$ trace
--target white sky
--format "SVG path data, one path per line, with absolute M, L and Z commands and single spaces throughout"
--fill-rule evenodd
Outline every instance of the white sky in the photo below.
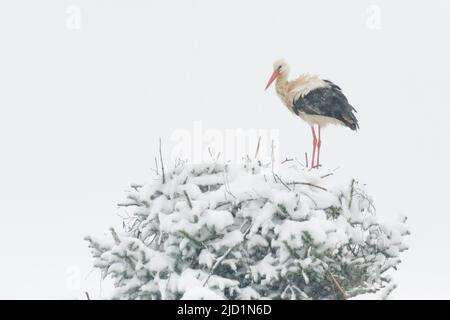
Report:
M 88 234 L 101 235 L 112 225 L 120 225 L 116 208 L 130 182 L 144 182 L 150 177 L 159 136 L 165 140 L 166 153 L 170 155 L 172 133 L 178 129 L 192 130 L 194 121 L 201 120 L 203 127 L 222 130 L 237 128 L 279 129 L 281 156 L 301 156 L 311 148 L 310 128 L 285 110 L 273 90 L 263 91 L 275 59 L 283 57 L 291 64 L 291 77 L 304 72 L 317 73 L 341 86 L 358 113 L 361 129 L 358 133 L 342 128 L 328 127 L 323 134 L 322 159 L 325 166 L 332 168 L 340 166 L 342 171 L 365 181 L 381 216 L 388 218 L 399 213 L 408 215 L 412 234 L 408 240 L 411 248 L 394 277 L 399 285 L 394 295 L 399 298 L 450 298 L 450 245 L 449 172 L 450 153 L 446 139 L 450 135 L 448 86 L 450 77 L 450 1 L 368 1 L 362 0 L 332 1 L 213 1 L 209 0 L 173 1 L 91 1 L 23 1 L 3 0 L 0 4 L 0 191 L 1 213 L 0 238 L 0 298 L 65 298 L 82 297 L 81 292 L 88 290 L 93 295 L 99 295 L 99 273 L 91 272 L 92 258 L 83 237 Z M 73 31 L 66 26 L 68 5 L 78 5 L 81 9 L 81 28 Z M 370 28 L 371 17 L 370 4 L 380 9 L 379 29 Z

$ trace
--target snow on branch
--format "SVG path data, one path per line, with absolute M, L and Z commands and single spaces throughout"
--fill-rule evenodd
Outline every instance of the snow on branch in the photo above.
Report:
M 312 171 L 293 161 L 284 161 L 276 175 L 271 165 L 247 158 L 240 164 L 221 164 L 216 161 L 200 164 L 179 164 L 171 170 L 164 169 L 161 157 L 161 175 L 148 184 L 134 185 L 126 201 L 120 204 L 122 210 L 132 210 L 124 223 L 124 230 L 117 232 L 111 228 L 111 236 L 101 239 L 87 237 L 94 259 L 94 266 L 100 269 L 104 277 L 110 276 L 115 280 L 115 299 L 348 299 L 359 295 L 381 291 L 384 298 L 396 287 L 390 273 L 400 265 L 400 254 L 408 248 L 403 239 L 409 232 L 405 225 L 405 219 L 394 224 L 387 224 L 378 220 L 373 203 L 364 186 L 355 179 L 342 179 L 337 172 L 328 173 L 317 170 Z

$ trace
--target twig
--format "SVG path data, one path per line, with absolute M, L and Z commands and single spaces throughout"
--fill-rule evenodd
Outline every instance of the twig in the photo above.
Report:
M 305 165 L 301 162 L 299 161 L 297 157 L 294 157 L 295 162 L 301 166 L 301 167 L 305 167 Z
M 325 178 L 329 176 L 336 174 L 334 173 L 341 167 L 336 167 L 336 168 L 332 170 L 333 171 L 320 177 L 321 178 Z
M 155 160 L 155 164 L 156 168 L 155 171 L 158 176 L 159 174 L 158 161 L 156 155 L 154 159 Z
M 163 159 L 162 155 L 161 146 L 161 138 L 159 138 L 159 150 L 161 165 L 163 181 L 163 184 L 165 184 L 165 175 Z
M 274 170 L 274 158 L 275 160 L 274 151 L 274 140 L 272 140 L 271 147 L 271 171 L 275 182 L 277 182 L 277 178 L 275 173 Z
M 138 203 L 118 203 L 117 206 L 122 207 L 137 206 L 142 206 L 142 204 Z
M 290 290 L 291 294 L 291 298 L 289 299 L 293 300 L 296 300 L 296 296 L 294 291 L 291 285 L 289 285 L 291 284 L 287 285 L 283 292 L 281 293 L 281 297 L 283 300 L 286 295 L 287 290 Z
M 110 230 L 116 244 L 117 245 L 119 245 L 121 243 L 120 239 L 117 234 L 114 228 L 112 227 L 111 226 Z
M 221 154 L 221 152 L 218 152 L 217 156 L 214 156 L 213 151 L 212 152 L 211 147 L 208 147 L 208 152 L 210 156 L 212 161 L 217 162 Z
M 352 202 L 353 198 L 354 187 L 355 179 L 352 179 L 351 183 L 350 198 L 348 208 L 351 209 Z
M 189 196 L 185 190 L 183 190 L 183 192 L 187 200 L 188 204 L 191 210 L 193 208 L 191 200 Z
M 120 239 L 115 230 L 112 226 L 110 229 L 110 230 L 115 241 L 116 245 L 120 245 L 121 242 Z M 125 261 L 127 261 L 130 266 L 134 271 L 136 266 L 131 257 L 127 256 L 125 256 Z
M 257 156 L 259 152 L 260 144 L 261 140 L 261 136 L 259 136 L 258 140 L 257 147 L 254 158 L 257 159 Z
M 394 290 L 398 287 L 397 286 L 396 284 L 390 284 L 392 285 L 388 285 L 383 291 L 381 295 L 382 300 L 387 300 L 389 296 L 392 292 Z
M 134 183 L 129 186 L 137 192 L 139 191 L 139 189 L 143 187 L 141 184 L 136 184 Z
M 307 193 L 308 192 L 298 191 L 302 194 L 310 199 L 316 208 L 318 207 L 318 204 L 316 200 Z
M 312 187 L 314 187 L 320 189 L 324 191 L 329 191 L 326 188 L 319 186 L 306 182 L 299 182 L 293 181 L 295 182 L 289 182 L 286 184 L 291 185 L 297 185 L 295 184 L 306 185 Z
M 88 292 L 86 290 L 85 293 L 87 300 L 91 300 Z
M 226 193 L 230 194 L 232 197 L 236 199 L 236 197 L 231 191 L 229 188 L 229 185 L 227 173 L 228 173 L 227 168 L 224 173 L 223 171 L 224 183 L 224 185 Z
M 274 174 L 274 178 L 275 176 L 281 184 L 282 183 L 289 191 L 292 191 L 292 189 L 284 182 L 283 181 L 281 178 L 278 174 Z
M 146 244 L 149 248 L 150 246 L 157 237 L 158 236 L 158 232 L 155 232 L 153 235 L 153 237 L 150 241 L 150 242 Z
M 303 298 L 308 299 L 309 299 L 309 296 L 304 292 L 296 286 L 294 285 L 292 285 L 292 288 L 298 291 Z
M 208 147 L 208 152 L 212 160 L 214 158 L 210 147 Z
M 306 151 L 305 153 L 305 160 L 306 168 L 308 168 L 308 155 Z
M 330 271 L 329 270 L 328 268 L 325 268 L 327 272 L 331 278 L 333 283 L 337 288 L 340 292 L 343 298 L 346 299 L 347 299 L 347 295 L 343 288 L 341 286 Z
M 286 159 L 281 162 L 281 164 L 283 164 L 287 162 L 293 161 L 292 157 L 291 159 L 286 158 Z

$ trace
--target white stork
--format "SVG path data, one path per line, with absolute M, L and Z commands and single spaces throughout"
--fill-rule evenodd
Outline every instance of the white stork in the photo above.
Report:
M 354 114 L 357 111 L 351 106 L 339 87 L 330 81 L 321 79 L 315 75 L 304 74 L 291 81 L 288 80 L 289 68 L 288 64 L 282 59 L 275 61 L 273 68 L 273 72 L 267 84 L 266 91 L 276 79 L 276 92 L 282 101 L 290 111 L 300 117 L 311 126 L 313 138 L 313 150 L 311 162 L 311 168 L 319 168 L 319 162 L 321 143 L 321 129 L 327 125 L 332 124 L 346 126 L 355 131 L 359 128 L 358 122 Z M 316 133 L 314 125 L 318 125 L 318 136 Z M 317 148 L 317 158 L 315 158 Z

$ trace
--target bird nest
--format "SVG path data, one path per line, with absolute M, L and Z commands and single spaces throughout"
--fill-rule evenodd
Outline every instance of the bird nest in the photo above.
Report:
M 126 200 L 119 204 L 123 215 L 123 230 L 117 232 L 111 228 L 112 236 L 100 239 L 87 236 L 94 258 L 94 265 L 101 270 L 104 277 L 112 276 L 116 288 L 113 298 L 124 299 L 344 299 L 370 292 L 376 292 L 384 288 L 385 296 L 395 287 L 389 272 L 400 264 L 400 253 L 408 248 L 403 239 L 408 233 L 404 218 L 393 224 L 381 223 L 375 213 L 375 207 L 363 184 L 354 179 L 344 179 L 334 172 L 329 173 L 306 169 L 294 161 L 284 162 L 276 173 L 270 165 L 246 158 L 241 164 L 228 164 L 213 162 L 202 164 L 179 163 L 171 171 L 159 172 L 155 180 L 143 185 L 133 184 Z

